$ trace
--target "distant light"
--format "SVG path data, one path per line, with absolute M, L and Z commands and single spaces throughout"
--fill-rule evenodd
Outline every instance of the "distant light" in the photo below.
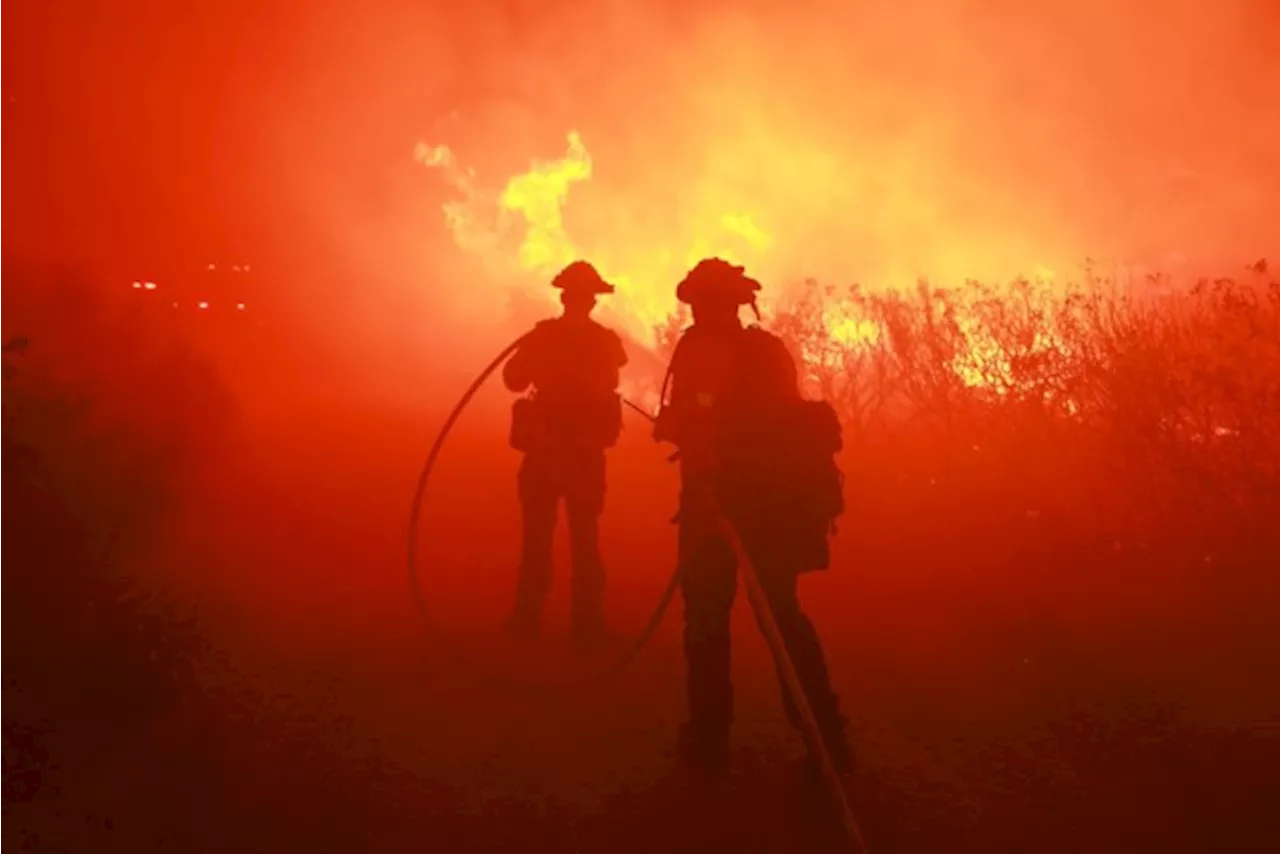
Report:
M 242 271 L 246 273 L 250 271 L 250 266 L 246 264 L 242 266 Z
M 206 268 L 207 271 L 212 271 L 216 270 L 216 264 L 214 263 L 209 263 Z
M 233 265 L 232 267 L 232 271 L 235 272 L 241 272 L 242 269 L 240 265 Z
M 147 290 L 155 290 L 157 287 L 156 283 L 148 281 L 143 283 L 143 288 Z
M 206 309 L 209 307 L 209 303 L 206 301 L 201 301 L 197 304 L 199 309 Z
M 140 289 L 143 287 L 142 282 L 138 281 L 134 281 L 132 284 L 132 288 L 136 289 Z
M 241 302 L 236 305 L 237 310 L 241 310 L 241 311 L 245 310 L 246 305 L 244 304 L 246 303 Z
M 172 307 L 176 309 L 179 305 L 179 303 L 175 301 L 175 302 L 172 303 Z

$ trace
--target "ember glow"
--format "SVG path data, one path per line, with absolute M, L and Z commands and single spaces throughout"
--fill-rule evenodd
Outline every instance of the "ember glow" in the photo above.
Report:
M 248 264 L 219 265 L 211 261 L 196 273 L 180 272 L 163 289 L 156 281 L 136 279 L 129 284 L 132 290 L 145 292 L 141 297 L 148 301 L 154 298 L 147 292 L 158 292 L 162 289 L 171 309 L 192 308 L 204 312 L 225 312 L 228 308 L 241 312 L 247 310 L 247 302 L 235 296 L 240 292 L 239 277 L 250 272 L 251 268 Z

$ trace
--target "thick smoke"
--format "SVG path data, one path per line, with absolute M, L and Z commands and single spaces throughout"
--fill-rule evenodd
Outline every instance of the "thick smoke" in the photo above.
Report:
M 632 256 L 705 244 L 725 215 L 746 215 L 772 238 L 754 259 L 773 275 L 798 272 L 895 284 L 922 275 L 951 280 L 1056 271 L 1090 257 L 1122 265 L 1238 264 L 1269 248 L 1266 210 L 1280 185 L 1280 121 L 1266 82 L 1277 70 L 1266 54 L 1268 18 L 1260 6 L 1180 2 L 1154 16 L 1141 4 L 1062 3 L 1034 10 L 1001 4 L 916 3 L 714 5 L 696 13 L 632 4 L 604 4 L 593 15 L 530 12 L 463 24 L 470 88 L 485 95 L 452 104 L 437 135 L 494 185 L 563 149 L 564 132 L 579 129 L 597 166 L 589 183 L 574 190 L 565 218 L 581 246 L 643 268 Z
M 80 209 L 66 236 L 98 234 L 105 252 L 153 244 L 157 228 L 176 253 L 219 241 L 237 249 L 250 232 L 263 247 L 288 248 L 272 286 L 346 339 L 405 347 L 426 333 L 466 345 L 510 288 L 512 277 L 457 249 L 441 211 L 458 193 L 413 158 L 416 142 L 448 146 L 493 194 L 532 163 L 564 156 L 566 135 L 577 130 L 593 163 L 592 177 L 571 187 L 564 226 L 582 251 L 665 294 L 671 269 L 699 250 L 737 254 L 771 285 L 802 275 L 892 287 L 924 274 L 940 280 L 1074 271 L 1086 256 L 1108 263 L 1226 273 L 1277 249 L 1271 208 L 1280 186 L 1276 8 L 1265 0 L 1177 0 L 1154 7 L 1137 0 L 1038 3 L 878 0 L 859 2 L 519 2 L 485 4 L 233 4 L 203 11 L 127 6 L 75 29 L 58 23 L 76 16 L 32 9 L 11 21 L 11 56 L 28 43 L 97 70 L 88 78 L 65 74 L 47 58 L 25 78 L 14 59 L 14 141 L 33 110 L 84 119 L 30 145 L 58 153 L 57 188 L 31 180 L 26 207 Z M 117 201 L 104 210 L 71 204 L 71 194 L 109 187 Z M 742 240 L 742 230 L 767 234 L 766 242 Z M 283 276 L 284 263 L 314 267 Z M 40 17 L 39 31 L 17 26 Z

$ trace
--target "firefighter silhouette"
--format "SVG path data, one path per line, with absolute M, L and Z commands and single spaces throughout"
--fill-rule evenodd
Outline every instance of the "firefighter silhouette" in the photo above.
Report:
M 684 605 L 684 649 L 687 666 L 688 721 L 681 727 L 678 746 L 684 759 L 705 770 L 722 772 L 728 760 L 734 696 L 730 676 L 730 613 L 737 589 L 736 557 L 713 520 L 717 509 L 736 529 L 752 562 L 836 767 L 846 771 L 854 762 L 837 696 L 832 689 L 820 641 L 798 598 L 798 575 L 828 565 L 827 536 L 843 508 L 842 485 L 833 457 L 840 444 L 840 425 L 829 405 L 801 398 L 796 363 L 780 339 L 758 327 L 743 327 L 738 312 L 744 304 L 755 310 L 759 283 L 745 276 L 744 269 L 716 258 L 699 262 L 678 286 L 677 298 L 691 307 L 693 323 L 677 344 L 670 366 L 670 397 L 655 426 L 655 440 L 677 444 L 681 468 L 678 547 Z M 789 721 L 798 728 L 803 723 L 784 681 L 783 702 Z
M 522 545 L 515 604 L 507 629 L 519 636 L 535 635 L 552 579 L 552 547 L 559 503 L 563 498 L 570 538 L 572 581 L 571 624 L 574 641 L 590 644 L 607 634 L 602 608 L 606 576 L 599 548 L 599 523 L 606 491 L 606 450 L 617 442 L 621 428 L 621 400 L 617 392 L 620 370 L 628 361 L 619 336 L 590 317 L 598 297 L 614 290 L 588 262 L 573 261 L 553 279 L 552 285 L 561 290 L 562 316 L 538 323 L 503 368 L 503 378 L 508 390 L 528 393 L 513 406 L 511 445 L 524 454 L 518 477 L 518 492 L 522 510 Z

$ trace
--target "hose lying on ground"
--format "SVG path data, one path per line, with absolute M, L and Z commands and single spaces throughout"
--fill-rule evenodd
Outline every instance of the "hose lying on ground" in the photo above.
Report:
M 807 694 L 801 682 L 753 563 L 737 531 L 712 501 L 712 508 L 717 527 L 734 552 L 748 598 L 782 678 L 794 699 L 801 720 L 803 737 L 811 755 L 818 758 L 823 780 L 838 812 L 844 832 L 857 854 L 868 854 L 869 849 L 852 810 L 845 788 L 824 740 Z

